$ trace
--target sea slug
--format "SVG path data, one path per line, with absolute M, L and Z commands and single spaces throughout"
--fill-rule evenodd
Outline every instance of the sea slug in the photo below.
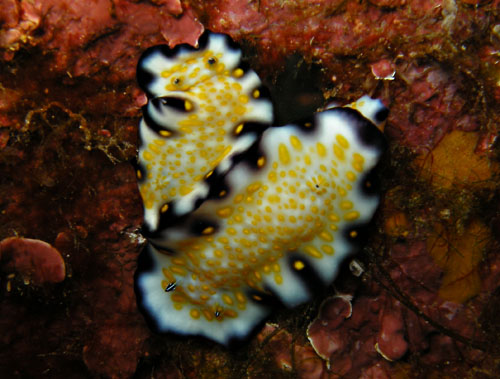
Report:
M 316 289 L 332 283 L 343 259 L 357 248 L 379 202 L 373 172 L 384 149 L 384 139 L 377 126 L 387 118 L 387 110 L 380 101 L 365 97 L 345 107 L 332 107 L 285 126 L 272 126 L 273 108 L 257 75 L 240 64 L 240 52 L 226 36 L 206 32 L 198 48 L 182 46 L 172 49 L 162 46 L 147 50 L 138 64 L 138 82 L 149 98 L 140 125 L 140 142 L 137 173 L 145 210 L 144 231 L 150 242 L 141 255 L 135 280 L 138 303 L 153 327 L 160 332 L 201 335 L 224 344 L 243 338 L 278 304 L 292 307 L 308 300 Z

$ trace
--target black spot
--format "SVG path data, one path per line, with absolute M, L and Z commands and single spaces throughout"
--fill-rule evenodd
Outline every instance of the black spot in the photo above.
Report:
M 214 65 L 217 61 L 218 60 L 214 57 L 210 57 L 207 61 L 208 64 L 210 65 Z
M 389 114 L 389 109 L 385 107 L 376 112 L 375 116 L 374 116 L 377 123 L 380 123 L 386 120 Z

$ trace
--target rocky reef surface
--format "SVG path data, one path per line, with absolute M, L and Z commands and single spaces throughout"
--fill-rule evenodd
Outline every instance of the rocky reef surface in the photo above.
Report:
M 0 377 L 46 377 L 289 378 L 497 377 L 500 354 L 500 198 L 498 133 L 500 122 L 500 25 L 499 0 L 297 0 L 222 0 L 97 0 L 90 2 L 62 0 L 0 0 L 0 305 Z M 295 309 L 277 311 L 251 340 L 230 350 L 203 339 L 152 334 L 137 308 L 132 284 L 137 258 L 145 242 L 140 233 L 142 206 L 131 161 L 136 154 L 138 121 L 145 98 L 135 82 L 135 66 L 142 51 L 155 44 L 195 44 L 204 29 L 228 34 L 242 46 L 246 61 L 258 72 L 270 91 L 282 124 L 333 101 L 343 105 L 365 94 L 380 98 L 391 111 L 384 130 L 390 146 L 379 171 L 383 199 L 364 249 L 345 264 L 337 281 L 309 303 Z

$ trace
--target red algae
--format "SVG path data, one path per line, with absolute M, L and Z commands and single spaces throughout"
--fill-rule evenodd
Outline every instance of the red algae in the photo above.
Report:
M 63 0 L 35 1 L 4 0 L 0 9 L 0 189 L 4 195 L 0 201 L 1 274 L 0 375 L 34 377 L 44 372 L 56 377 L 299 377 L 303 378 L 408 377 L 496 377 L 500 345 L 500 270 L 498 150 L 500 87 L 498 0 L 479 0 L 261 1 L 98 0 L 88 3 Z M 267 324 L 238 349 L 226 350 L 202 339 L 153 335 L 137 309 L 132 286 L 136 260 L 144 242 L 138 230 L 142 222 L 140 198 L 131 162 L 137 145 L 137 125 L 145 99 L 135 83 L 135 66 L 141 51 L 160 42 L 172 47 L 184 42 L 194 45 L 205 28 L 226 33 L 242 44 L 247 60 L 272 90 L 282 76 L 299 83 L 297 72 L 313 72 L 311 83 L 321 101 L 345 104 L 367 93 L 382 99 L 391 111 L 384 130 L 391 148 L 380 169 L 383 201 L 364 250 L 356 258 L 362 273 L 354 278 L 345 264 L 337 281 L 307 305 L 274 313 Z M 297 90 L 297 97 L 313 98 Z

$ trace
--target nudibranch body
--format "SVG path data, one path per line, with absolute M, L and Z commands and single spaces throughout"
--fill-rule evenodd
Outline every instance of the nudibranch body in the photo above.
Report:
M 145 206 L 145 217 L 150 243 L 143 253 L 136 277 L 136 291 L 140 306 L 158 331 L 201 335 L 227 345 L 232 338 L 243 338 L 268 314 L 272 305 L 278 303 L 291 307 L 308 300 L 316 288 L 332 282 L 343 259 L 355 249 L 378 204 L 378 200 L 371 174 L 383 150 L 384 140 L 375 125 L 385 119 L 387 111 L 380 101 L 365 97 L 347 107 L 337 107 L 317 113 L 309 118 L 286 126 L 254 128 L 240 136 L 236 131 L 243 120 L 256 121 L 253 115 L 242 114 L 238 120 L 227 119 L 227 124 L 210 126 L 216 133 L 204 142 L 216 149 L 220 143 L 235 149 L 206 167 L 210 174 L 200 178 L 184 178 L 197 195 L 196 201 L 181 193 L 165 198 L 155 196 L 155 206 L 148 208 L 147 203 L 152 191 L 158 191 L 158 179 L 148 175 L 155 166 L 157 171 L 177 160 L 176 154 L 188 155 L 182 143 L 155 164 L 144 155 L 150 139 L 150 127 L 148 117 L 154 113 L 156 123 L 169 130 L 177 118 L 178 107 L 165 102 L 158 114 L 150 110 L 162 98 L 152 98 L 144 110 L 144 119 L 141 124 L 141 147 L 138 162 L 146 166 L 140 187 Z M 192 85 L 183 94 L 167 92 L 167 96 L 191 101 L 193 114 L 205 120 L 211 116 L 192 93 L 205 93 L 208 79 Z M 153 85 L 146 90 L 149 96 L 166 96 L 161 86 Z M 205 122 L 191 126 L 189 133 L 175 129 L 176 133 L 201 135 L 195 129 L 208 127 Z M 205 148 L 193 146 L 191 155 L 198 160 Z M 229 142 L 212 140 L 222 129 Z M 172 204 L 187 203 L 181 211 L 171 212 Z M 266 117 L 272 117 L 272 108 L 259 102 L 256 106 L 268 110 Z M 214 108 L 219 110 L 222 98 L 212 100 Z M 179 169 L 193 168 L 190 161 L 180 164 Z M 204 56 L 204 50 L 192 50 L 192 54 Z M 148 72 L 163 72 L 159 62 L 158 67 Z M 240 143 L 238 138 L 249 137 L 248 142 Z M 254 80 L 248 89 L 261 83 Z M 163 81 L 163 87 L 169 87 L 168 81 Z M 165 180 L 172 180 L 165 171 Z M 211 34 L 209 40 L 220 36 Z M 269 119 L 258 119 L 263 124 Z M 185 61 L 191 61 L 186 52 Z
M 138 82 L 151 100 L 144 108 L 140 128 L 140 140 L 142 144 L 139 153 L 139 161 L 142 165 L 140 188 L 145 210 L 145 226 L 150 230 L 156 230 L 160 223 L 160 215 L 166 212 L 180 216 L 193 210 L 196 203 L 207 196 L 209 188 L 205 180 L 217 170 L 219 175 L 230 168 L 231 157 L 247 149 L 257 138 L 258 134 L 272 122 L 273 116 L 272 105 L 263 95 L 261 82 L 256 73 L 241 67 L 241 51 L 233 46 L 228 37 L 220 34 L 206 34 L 201 40 L 199 49 L 182 45 L 172 50 L 165 46 L 155 46 L 144 53 L 138 64 Z

